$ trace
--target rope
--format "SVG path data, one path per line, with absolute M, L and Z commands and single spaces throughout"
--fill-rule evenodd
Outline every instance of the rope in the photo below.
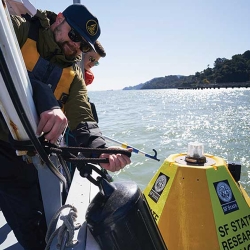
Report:
M 78 161 L 82 161 L 88 163 L 108 163 L 109 161 L 108 159 L 102 158 L 90 158 L 80 157 L 82 158 L 76 157 L 76 155 L 75 154 L 80 152 L 85 153 L 92 154 L 96 154 L 100 155 L 101 153 L 114 154 L 123 154 L 129 157 L 131 157 L 131 152 L 130 152 L 126 149 L 105 148 L 95 148 L 75 147 L 57 147 L 54 145 L 48 145 L 48 143 L 46 144 L 50 147 L 45 148 L 45 151 L 47 148 L 48 152 L 46 153 L 53 153 L 62 155 L 63 159 L 70 162 Z
M 48 227 L 48 228 L 45 239 L 47 245 L 46 246 L 45 250 L 49 250 L 52 242 L 53 242 L 54 238 L 58 235 L 58 240 L 57 247 L 61 249 L 63 249 L 66 247 L 64 246 L 69 247 L 75 244 L 73 240 L 74 236 L 74 230 L 79 228 L 80 225 L 78 225 L 75 223 L 77 216 L 77 209 L 73 206 L 69 204 L 62 206 L 55 214 L 52 218 Z M 62 210 L 67 209 L 65 208 L 70 208 L 69 214 L 65 215 L 61 215 L 60 219 L 63 221 L 63 224 L 53 232 L 54 229 L 57 222 L 57 220 Z M 67 239 L 64 245 L 61 243 L 65 241 L 65 237 L 67 237 Z
M 68 185 L 70 186 L 71 182 L 72 181 L 70 172 L 68 167 L 66 163 L 62 157 L 61 155 L 57 155 L 61 165 L 63 169 L 64 173 L 65 174 Z
M 97 158 L 91 157 L 89 158 L 83 157 L 80 158 L 75 156 L 80 152 L 84 153 L 86 153 L 89 155 L 100 155 L 101 153 L 114 154 L 123 154 L 129 157 L 131 157 L 131 152 L 130 152 L 126 149 L 104 148 L 96 148 L 74 147 L 67 147 L 59 146 L 52 144 L 45 140 L 43 136 L 39 138 L 38 139 L 41 145 L 43 145 L 45 151 L 48 155 L 52 153 L 54 153 L 58 155 L 62 155 L 63 159 L 71 163 L 71 162 L 80 161 L 78 160 L 88 163 L 97 163 L 95 164 L 103 163 L 107 163 L 109 162 L 108 158 Z M 27 151 L 30 153 L 28 154 L 33 154 L 36 149 L 33 144 L 31 140 L 25 141 L 20 141 L 14 140 L 10 135 L 9 139 L 12 145 L 16 150 Z M 45 162 L 53 173 L 60 179 L 60 176 L 56 169 L 51 167 L 47 162 Z M 65 179 L 62 179 L 63 183 L 65 183 Z M 66 183 L 65 186 L 67 186 Z

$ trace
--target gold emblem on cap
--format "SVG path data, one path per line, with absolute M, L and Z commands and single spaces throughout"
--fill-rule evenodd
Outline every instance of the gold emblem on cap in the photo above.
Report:
M 94 20 L 89 20 L 86 24 L 86 29 L 91 36 L 97 35 L 96 34 L 98 30 L 98 25 L 96 21 Z

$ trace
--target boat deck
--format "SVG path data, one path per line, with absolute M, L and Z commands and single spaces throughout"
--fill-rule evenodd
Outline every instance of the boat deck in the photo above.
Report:
M 78 220 L 82 226 L 78 233 L 77 237 L 79 242 L 74 249 L 77 250 L 79 249 L 84 250 L 100 250 L 100 248 L 90 233 L 86 228 L 85 215 L 87 208 L 90 202 L 95 195 L 99 191 L 97 187 L 92 184 L 85 178 L 81 177 L 78 171 L 75 172 L 66 203 L 67 204 L 72 204 L 81 209 L 78 209 Z M 0 212 L 0 249 L 3 250 L 24 250 L 17 241 L 12 230 L 8 225 L 1 211 Z M 56 240 L 54 240 L 51 246 L 51 250 L 57 249 L 56 244 Z

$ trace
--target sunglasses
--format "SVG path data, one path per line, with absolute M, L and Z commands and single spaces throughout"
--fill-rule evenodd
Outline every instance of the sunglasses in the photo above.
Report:
M 94 66 L 98 66 L 99 64 L 99 62 L 95 60 L 97 59 L 93 58 L 95 57 L 89 56 L 89 61 L 92 63 L 94 63 Z
M 85 53 L 89 51 L 91 48 L 89 44 L 85 41 L 77 31 L 72 28 L 71 29 L 68 33 L 69 38 L 74 42 L 80 42 L 80 50 Z

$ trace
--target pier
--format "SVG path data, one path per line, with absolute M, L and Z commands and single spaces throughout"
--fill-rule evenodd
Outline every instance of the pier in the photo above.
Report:
M 208 83 L 194 84 L 190 84 L 188 87 L 185 83 L 185 87 L 180 87 L 177 89 L 210 89 L 231 88 L 250 88 L 250 82 L 229 82 L 227 83 Z

